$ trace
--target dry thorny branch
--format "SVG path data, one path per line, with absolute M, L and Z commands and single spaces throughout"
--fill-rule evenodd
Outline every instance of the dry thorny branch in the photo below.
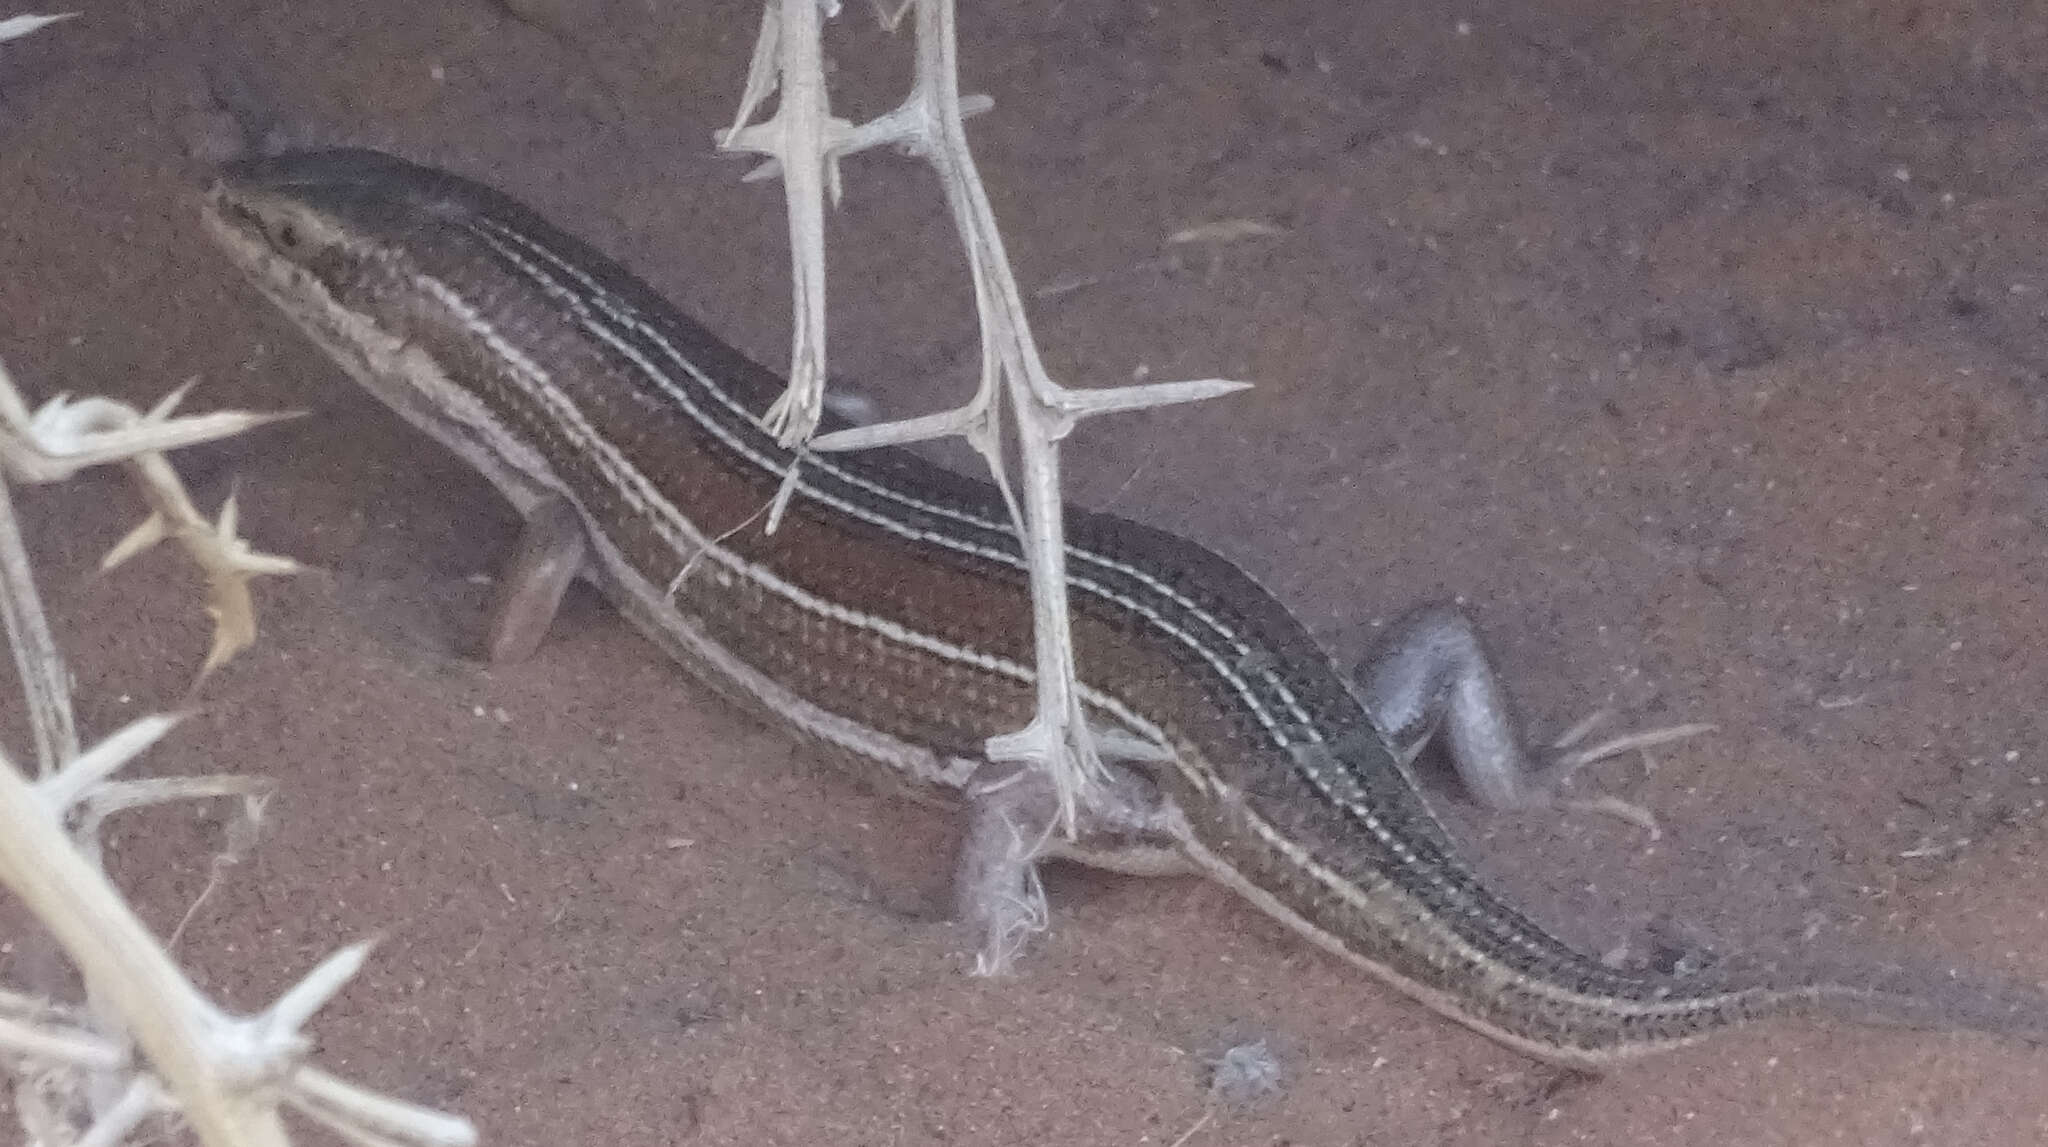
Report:
M 99 866 L 98 825 L 116 811 L 184 799 L 230 797 L 242 800 L 243 820 L 231 832 L 225 861 L 248 847 L 270 788 L 260 777 L 223 776 L 117 781 L 108 778 L 176 727 L 176 715 L 145 716 L 81 752 L 77 744 L 67 680 L 40 607 L 5 483 L 0 483 L 0 597 L 38 735 L 39 780 L 32 782 L 0 756 L 0 874 L 50 931 L 82 973 L 89 996 L 83 1009 L 0 992 L 0 1056 L 16 1075 L 15 1106 L 34 1143 L 114 1145 L 153 1117 L 182 1116 L 209 1146 L 286 1143 L 277 1109 L 287 1105 L 358 1144 L 466 1145 L 475 1139 L 468 1122 L 360 1089 L 307 1064 L 303 1023 L 350 980 L 369 952 L 365 942 L 344 947 L 255 1017 L 225 1013 L 197 990 L 127 905 Z M 130 472 L 152 510 L 102 563 L 108 567 L 161 539 L 175 538 L 207 574 L 215 636 L 201 676 L 245 646 L 255 633 L 247 583 L 254 576 L 293 572 L 296 562 L 256 552 L 238 536 L 232 496 L 215 522 L 202 517 L 162 452 L 243 432 L 271 417 L 232 411 L 184 418 L 173 415 L 183 387 L 147 413 L 105 398 L 54 398 L 32 412 L 0 366 L 0 470 L 17 483 L 63 482 L 85 466 L 117 462 Z
M 794 326 L 790 387 L 768 414 L 768 426 L 788 444 L 820 453 L 961 435 L 983 456 L 1009 503 L 1028 561 L 1034 606 L 1038 701 L 1034 720 L 1024 729 L 989 740 L 991 760 L 1024 762 L 1047 773 L 1059 804 L 1059 823 L 1071 834 L 1078 814 L 1101 799 L 1101 741 L 1088 727 L 1080 702 L 1068 618 L 1059 444 L 1081 418 L 1223 395 L 1247 384 L 1215 379 L 1075 391 L 1052 381 L 1042 364 L 989 202 L 967 144 L 963 119 L 990 106 L 986 97 L 962 97 L 958 91 L 954 0 L 900 0 L 893 10 L 877 0 L 876 13 L 891 28 L 910 4 L 915 6 L 915 78 L 909 96 L 893 111 L 858 126 L 830 114 L 820 41 L 823 18 L 838 13 L 837 0 L 768 0 L 735 123 L 719 136 L 720 147 L 769 156 L 748 178 L 783 176 L 792 246 Z M 883 144 L 896 146 L 933 166 L 967 254 L 983 338 L 979 387 L 966 404 L 953 410 L 811 438 L 821 413 L 825 368 L 823 195 L 840 195 L 839 161 L 845 156 Z M 1001 388 L 1013 418 L 1023 499 L 1020 508 L 1003 451 Z M 763 102 L 780 89 L 774 116 L 755 123 Z
M 239 412 L 176 417 L 182 387 L 146 413 L 110 399 L 57 397 L 32 410 L 0 367 L 0 611 L 31 717 L 37 764 L 33 782 L 0 752 L 0 879 L 21 898 L 80 971 L 88 996 L 82 1007 L 0 990 L 0 1066 L 14 1076 L 13 1105 L 30 1142 L 41 1147 L 113 1147 L 152 1121 L 181 1117 L 209 1147 L 251 1147 L 287 1143 L 278 1108 L 289 1106 L 355 1144 L 466 1147 L 476 1136 L 468 1121 L 385 1097 L 333 1077 L 306 1062 L 305 1021 L 352 978 L 368 954 L 364 942 L 340 949 L 255 1017 L 229 1014 L 198 992 L 101 869 L 100 825 L 112 813 L 179 800 L 239 797 L 243 812 L 214 871 L 251 846 L 270 787 L 262 778 L 234 775 L 117 781 L 110 777 L 176 727 L 176 715 L 148 715 L 81 751 L 67 674 L 41 607 L 7 483 L 61 483 L 87 467 L 117 462 L 131 474 L 151 512 L 101 563 L 107 569 L 162 540 L 176 539 L 206 574 L 215 638 L 197 677 L 203 678 L 255 639 L 255 621 L 247 583 L 256 576 L 297 571 L 292 560 L 256 552 L 239 537 L 233 496 L 213 522 L 199 513 L 164 453 L 241 433 L 275 417 Z M 16 39 L 76 14 L 0 18 L 0 42 Z

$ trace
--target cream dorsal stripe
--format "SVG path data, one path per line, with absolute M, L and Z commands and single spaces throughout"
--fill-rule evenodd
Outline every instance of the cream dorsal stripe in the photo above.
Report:
M 776 383 L 620 267 L 489 188 L 385 156 L 352 152 L 279 157 L 231 171 L 208 200 L 213 234 L 263 292 L 357 378 L 420 428 L 449 444 L 521 504 L 552 490 L 576 504 L 604 588 L 629 619 L 689 666 L 738 686 L 793 728 L 958 797 L 975 788 L 977 746 L 1009 725 L 995 706 L 1032 680 L 1015 625 L 1029 617 L 1020 551 L 999 494 L 898 450 L 801 459 L 777 447 L 759 421 Z M 1823 1004 L 1842 1014 L 1925 1018 L 1925 996 L 1851 983 L 1778 978 L 1737 983 L 1605 967 L 1505 905 L 1458 857 L 1407 766 L 1328 655 L 1280 603 L 1235 565 L 1186 540 L 1105 515 L 1070 510 L 1068 539 L 1084 703 L 1094 715 L 1166 752 L 1118 767 L 1134 809 L 1085 861 L 1136 872 L 1139 851 L 1169 848 L 1264 911 L 1441 1012 L 1522 1050 L 1582 1067 L 1628 1058 L 1758 1015 Z M 2001 1012 L 1980 1002 L 1941 1020 L 1989 1031 L 2048 1030 L 2048 1010 Z M 792 516 L 773 540 L 760 532 L 761 509 L 794 465 Z
M 1010 525 L 917 498 L 865 478 L 818 455 L 799 460 L 775 445 L 758 418 L 625 303 L 528 237 L 486 220 L 471 224 L 476 235 L 540 287 L 572 308 L 587 330 L 635 362 L 685 410 L 736 453 L 779 480 L 791 465 L 798 465 L 797 494 L 906 537 L 1020 569 L 1024 566 Z M 1282 749 L 1291 744 L 1287 729 L 1236 667 L 1255 653 L 1232 629 L 1147 571 L 1070 544 L 1067 557 L 1099 572 L 1125 577 L 1134 587 L 1157 596 L 1225 644 L 1223 651 L 1212 648 L 1196 632 L 1170 623 L 1156 607 L 1085 574 L 1070 575 L 1070 585 L 1140 614 L 1202 656 L 1236 689 Z M 804 476 L 808 471 L 869 495 L 884 506 L 895 505 L 981 532 L 982 541 L 920 527 L 829 491 Z M 690 378 L 732 418 L 754 431 L 749 442 L 729 424 L 714 417 L 626 337 L 628 332 L 646 341 Z M 1258 678 L 1292 720 L 1302 740 L 1320 740 L 1313 723 L 1276 672 L 1261 669 Z
M 699 423 L 767 475 L 780 479 L 794 459 L 775 445 L 756 415 L 621 299 L 533 239 L 492 221 L 467 223 L 503 259 L 573 311 L 588 331 L 633 361 Z M 1023 565 L 1008 524 L 909 495 L 816 457 L 803 461 L 796 493 L 903 536 L 1018 568 Z M 1199 624 L 1187 627 L 1173 625 L 1151 604 L 1081 574 L 1070 583 L 1137 614 L 1199 654 L 1235 690 L 1282 750 L 1296 745 L 1237 665 L 1256 654 L 1228 623 L 1204 611 L 1156 575 L 1071 543 L 1068 558 L 1097 570 L 1127 577 L 1138 592 L 1153 592 Z M 1337 807 L 1343 809 L 1402 866 L 1416 870 L 1441 909 L 1481 922 L 1490 914 L 1485 901 L 1448 873 L 1465 871 L 1431 841 L 1410 841 L 1389 827 L 1336 756 L 1295 754 L 1303 776 Z M 945 645 L 871 618 L 853 616 L 760 572 L 778 591 L 804 597 L 805 605 L 944 655 L 995 664 L 1025 680 L 1030 669 Z M 801 475 L 812 471 L 895 506 L 942 518 L 982 533 L 982 542 L 922 527 L 835 493 Z M 642 339 L 701 388 L 733 422 L 753 432 L 751 441 L 735 426 L 715 417 L 628 337 L 629 333 Z M 1272 668 L 1257 671 L 1297 724 L 1297 742 L 1320 745 L 1323 736 Z M 1571 953 L 1530 924 L 1502 932 L 1498 939 L 1534 958 Z M 1576 999 L 1588 998 L 1529 977 L 1518 977 L 1533 991 Z M 1099 690 L 1083 685 L 1084 698 L 1111 711 L 1122 709 Z M 1118 714 L 1156 736 L 1156 727 L 1126 710 Z M 1199 639 L 1204 629 L 1226 644 L 1220 651 Z

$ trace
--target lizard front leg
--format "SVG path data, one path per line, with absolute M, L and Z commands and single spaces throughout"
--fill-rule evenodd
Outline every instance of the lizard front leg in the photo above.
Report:
M 499 576 L 487 618 L 481 651 L 491 664 L 518 662 L 531 655 L 545 637 L 570 582 L 583 569 L 587 547 L 585 527 L 578 511 L 568 499 L 556 495 L 540 500 L 527 515 L 517 547 Z

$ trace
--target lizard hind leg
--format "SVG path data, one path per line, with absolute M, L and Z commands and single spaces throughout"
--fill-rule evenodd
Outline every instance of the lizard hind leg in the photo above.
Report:
M 527 659 L 544 639 L 570 582 L 584 568 L 587 546 L 585 528 L 579 512 L 569 500 L 556 495 L 537 502 L 528 514 L 515 552 L 498 577 L 482 641 L 482 654 L 491 664 L 505 664 Z
M 1378 646 L 1353 673 L 1364 704 L 1386 740 L 1404 762 L 1410 762 L 1430 743 L 1441 741 L 1462 787 L 1481 805 L 1493 811 L 1555 806 L 1596 811 L 1630 821 L 1656 835 L 1656 821 L 1647 810 L 1613 797 L 1583 799 L 1558 797 L 1557 786 L 1574 771 L 1595 761 L 1706 732 L 1711 725 L 1681 725 L 1619 737 L 1587 749 L 1573 750 L 1602 716 L 1580 723 L 1541 757 L 1527 747 L 1511 701 L 1471 619 L 1453 606 L 1433 605 L 1414 610 L 1391 625 Z

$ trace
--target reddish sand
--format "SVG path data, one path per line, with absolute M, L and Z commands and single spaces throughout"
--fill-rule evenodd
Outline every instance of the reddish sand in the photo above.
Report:
M 1481 619 L 1539 731 L 1612 703 L 1634 724 L 1715 721 L 1717 735 L 1583 779 L 1658 810 L 1662 840 L 1596 817 L 1452 815 L 1483 869 L 1560 932 L 1598 952 L 1911 952 L 2029 981 L 2048 979 L 2043 906 L 2043 554 L 2048 28 L 2026 3 L 1724 3 L 1132 4 L 966 4 L 965 82 L 998 102 L 971 130 L 1051 364 L 1075 384 L 1224 374 L 1260 383 L 1249 395 L 1085 430 L 1069 453 L 1075 498 L 1189 533 L 1246 565 L 1346 659 L 1366 648 L 1375 622 L 1427 597 L 1461 597 Z M 233 276 L 202 238 L 189 202 L 203 164 L 247 143 L 368 143 L 488 179 L 612 251 L 756 356 L 783 362 L 789 309 L 780 191 L 709 145 L 733 107 L 758 17 L 754 4 L 113 3 L 0 52 L 5 230 L 0 350 L 37 394 L 101 390 L 143 401 L 197 374 L 195 404 L 308 409 L 313 417 L 183 458 L 205 505 L 239 485 L 248 536 L 325 572 L 260 588 L 263 642 L 206 686 L 204 712 L 150 758 L 151 771 L 260 771 L 283 785 L 267 840 L 193 920 L 183 953 L 224 998 L 253 1005 L 343 941 L 384 935 L 370 970 L 318 1024 L 323 1060 L 358 1078 L 473 1115 L 494 1144 L 1171 1145 L 1205 1117 L 1208 1062 L 1229 1045 L 1264 1037 L 1285 1070 L 1279 1095 L 1214 1115 L 1189 1144 L 2027 1144 L 2048 1134 L 2043 1053 L 1970 1038 L 1787 1024 L 1748 1030 L 1598 1081 L 1558 1074 L 1434 1018 L 1204 884 L 1052 873 L 1053 927 L 1010 980 L 963 976 L 962 937 L 939 917 L 955 825 L 872 795 L 696 689 L 596 599 L 578 590 L 556 639 L 528 664 L 491 671 L 465 655 L 514 518 L 487 487 L 353 388 Z M 921 167 L 878 154 L 853 160 L 833 233 L 833 367 L 888 412 L 924 409 L 963 393 L 977 354 L 953 232 Z M 90 564 L 138 512 L 116 475 L 22 497 L 91 732 L 177 699 L 206 641 L 192 574 L 169 552 L 95 579 Z M 165 931 L 204 881 L 213 822 L 173 811 L 121 823 L 117 868 Z M 856 4 L 834 26 L 843 109 L 884 111 L 907 59 Z M 1285 229 L 1278 237 L 1166 247 L 1181 228 L 1248 217 Z

